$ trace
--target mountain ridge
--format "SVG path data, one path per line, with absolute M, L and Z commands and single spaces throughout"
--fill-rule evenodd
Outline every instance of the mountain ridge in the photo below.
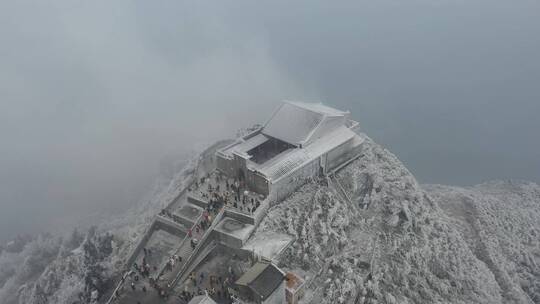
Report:
M 366 142 L 361 156 L 328 179 L 314 179 L 303 186 L 291 196 L 271 207 L 255 233 L 286 233 L 296 239 L 279 261 L 280 266 L 299 273 L 308 280 L 305 303 L 540 303 L 540 186 L 532 182 L 520 181 L 494 181 L 470 187 L 458 187 L 438 185 L 421 185 L 395 155 L 362 134 Z M 52 236 L 27 241 L 19 252 L 10 252 L 5 248 L 0 254 L 0 303 L 98 303 L 122 268 L 122 262 L 151 218 L 187 184 L 196 167 L 198 155 L 183 161 L 183 167 L 170 182 L 162 182 L 148 201 L 119 219 L 91 231 L 60 240 Z

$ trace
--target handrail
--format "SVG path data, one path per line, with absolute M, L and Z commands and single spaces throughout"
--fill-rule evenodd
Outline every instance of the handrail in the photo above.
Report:
M 193 227 L 195 227 L 200 224 L 200 223 L 202 219 L 202 213 L 197 219 L 191 228 L 193 232 Z M 183 248 L 184 242 L 190 237 L 187 233 L 183 241 L 182 242 L 181 246 L 179 246 L 176 252 L 178 252 Z M 184 262 L 180 271 L 182 271 L 185 266 L 188 262 L 188 261 L 191 256 L 191 252 L 190 255 L 187 257 L 186 257 Z M 192 239 L 193 235 L 193 233 L 191 237 Z
M 133 256 L 138 252 L 138 248 L 140 244 L 144 239 L 149 232 L 153 230 L 155 223 L 159 214 L 154 217 L 151 224 L 147 226 L 144 232 L 137 239 L 134 243 L 135 245 L 133 249 L 129 255 L 127 261 L 132 260 Z M 178 199 L 189 189 L 196 180 L 192 174 L 191 180 L 171 201 L 171 202 L 167 204 L 166 209 L 170 208 L 174 203 Z M 119 289 L 122 284 L 122 281 L 119 281 L 111 296 L 104 304 L 110 304 L 115 296 L 115 292 Z M 200 164 L 200 159 L 198 159 L 196 167 L 194 172 L 196 175 Z M 127 264 L 123 266 L 128 270 L 130 266 L 130 263 L 125 263 Z
M 183 281 L 181 279 L 188 273 L 192 272 L 194 268 L 208 256 L 217 246 L 217 244 L 215 240 L 211 240 L 209 244 L 202 249 L 202 252 L 199 252 L 195 258 L 185 270 L 181 277 L 179 281 Z
M 341 184 L 337 178 L 338 177 L 333 176 L 333 178 L 335 181 L 335 182 L 339 188 L 339 189 L 343 194 L 345 198 L 346 198 L 348 202 L 352 204 L 352 201 L 346 192 Z
M 332 175 L 332 177 L 328 178 L 336 185 L 334 186 L 338 192 L 341 192 L 347 202 L 357 211 L 359 211 L 359 207 L 355 204 L 352 201 L 339 181 L 335 175 Z
M 181 249 L 182 249 L 186 241 L 189 237 L 187 233 L 186 234 L 180 243 L 180 244 L 174 254 L 175 254 L 179 253 Z M 160 267 L 159 275 L 162 275 L 168 262 L 169 261 L 164 261 Z M 199 215 L 199 216 L 191 228 L 192 229 L 199 223 L 202 218 L 202 215 Z
M 122 280 L 118 283 L 116 287 L 113 291 L 111 296 L 107 302 L 105 303 L 109 304 L 114 300 L 117 292 L 123 284 L 128 275 L 129 275 L 130 271 L 126 271 L 122 276 Z
M 200 154 L 196 161 L 196 165 L 193 171 L 193 173 L 189 178 L 191 179 L 177 195 L 166 205 L 166 209 L 170 208 L 176 201 L 178 199 L 191 187 L 200 176 L 199 171 L 201 168 L 201 164 L 204 158 L 204 152 Z M 149 226 L 145 230 L 134 242 L 135 246 L 129 255 L 127 261 L 130 261 L 133 257 L 140 249 L 137 249 L 148 233 L 153 230 L 156 222 L 157 215 L 156 215 Z M 112 294 L 109 298 L 104 304 L 110 304 L 115 297 L 115 293 L 120 287 L 123 283 L 122 279 L 116 286 Z M 129 271 L 130 263 L 126 263 L 124 266 L 127 270 L 122 277 L 125 278 L 125 276 Z M 207 232 L 213 227 L 211 226 Z M 184 239 L 182 242 L 184 242 L 185 238 Z M 162 271 L 159 272 L 162 273 Z
M 131 261 L 133 257 L 140 249 L 138 249 L 139 245 L 144 239 L 148 233 L 152 231 L 154 228 L 155 222 L 155 218 L 152 223 L 148 226 L 147 227 L 143 233 L 138 237 L 136 242 L 134 242 L 135 245 L 127 260 L 125 261 Z M 115 297 L 115 294 L 119 289 L 123 283 L 123 280 L 120 280 L 113 291 L 112 295 L 109 298 L 105 303 L 110 304 Z M 126 263 L 124 266 L 126 270 L 122 276 L 125 280 L 126 274 L 130 272 L 129 271 L 130 263 Z
M 199 253 L 200 249 L 211 233 L 211 232 L 214 228 L 217 222 L 220 220 L 224 213 L 224 209 L 223 207 L 215 218 L 211 225 L 205 232 L 202 237 L 197 244 L 197 245 L 186 260 L 186 261 L 182 267 L 182 268 L 178 273 L 174 280 L 172 281 L 171 286 L 174 286 L 178 281 L 184 273 L 185 271 L 189 266 L 195 256 Z
M 197 255 L 198 254 L 200 249 L 217 224 L 220 219 L 222 218 L 226 208 L 222 208 L 218 214 L 216 216 L 211 225 L 205 232 L 203 236 L 188 258 L 187 257 L 186 261 L 174 279 L 171 283 L 171 287 L 175 286 L 178 282 L 178 281 L 184 273 L 189 264 L 192 262 L 193 257 Z

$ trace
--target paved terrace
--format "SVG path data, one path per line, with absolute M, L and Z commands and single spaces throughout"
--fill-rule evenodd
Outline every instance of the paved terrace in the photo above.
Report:
M 265 197 L 249 190 L 242 186 L 239 181 L 228 177 L 216 171 L 214 171 L 205 177 L 196 182 L 189 192 L 190 195 L 196 199 L 207 202 L 211 200 L 221 200 L 228 208 L 250 216 L 255 216 L 263 203 L 265 199 Z
M 203 207 L 189 203 L 187 189 L 181 191 L 176 199 L 169 204 L 167 208 L 163 209 L 141 238 L 128 261 L 134 261 L 139 269 L 128 263 L 127 268 L 115 288 L 107 298 L 106 303 L 178 303 L 174 296 L 166 298 L 160 295 L 160 291 L 167 289 L 169 282 L 183 269 L 186 262 L 199 245 L 197 241 L 201 239 L 207 231 L 207 229 L 214 217 L 211 216 L 219 210 L 214 210 L 208 213 L 209 217 L 205 218 L 207 223 L 204 228 L 200 224 L 203 219 Z M 193 175 L 193 180 L 197 180 L 215 169 L 214 155 L 217 149 L 230 143 L 230 141 L 223 141 L 215 144 L 203 152 Z M 149 268 L 142 267 L 143 257 Z M 141 275 L 144 270 L 145 276 Z
M 160 223 L 160 228 L 154 231 L 135 260 L 138 269 L 133 265 L 125 275 L 114 295 L 109 303 L 182 303 L 179 297 L 185 289 L 184 283 L 176 280 L 187 278 L 187 271 L 201 262 L 198 256 L 207 249 L 203 248 L 209 244 L 201 240 L 210 239 L 210 230 L 216 230 L 236 237 L 240 239 L 246 239 L 254 228 L 254 224 L 246 223 L 246 218 L 255 223 L 255 217 L 263 212 L 263 204 L 268 203 L 265 198 L 253 192 L 248 191 L 232 178 L 227 178 L 215 170 L 207 174 L 196 174 L 199 176 L 189 189 L 176 198 L 169 206 L 161 211 L 155 220 Z M 226 217 L 213 223 L 220 210 L 225 209 L 245 216 L 237 218 Z M 229 303 L 228 298 L 215 298 L 220 303 Z M 143 263 L 149 264 L 148 271 L 143 276 Z M 190 296 L 194 296 L 195 290 L 191 290 Z M 204 167 L 212 168 L 206 162 Z
M 196 295 L 206 293 L 218 304 L 228 304 L 232 303 L 228 290 L 244 271 L 251 266 L 248 260 L 240 258 L 236 255 L 222 246 L 218 246 L 214 251 L 196 266 L 186 279 L 175 287 L 174 294 L 180 295 L 180 299 L 187 301 Z
M 118 293 L 118 303 L 137 303 L 137 301 L 144 301 L 140 303 L 154 303 L 155 298 L 159 298 L 158 291 L 151 287 L 150 278 L 155 278 L 159 276 L 160 268 L 174 253 L 177 245 L 183 239 L 162 230 L 155 231 L 143 250 L 136 259 L 137 267 L 133 266 L 130 273 L 126 278 L 123 290 Z M 140 269 L 144 268 L 148 264 L 148 274 L 143 275 Z
M 182 215 L 197 216 L 193 224 L 182 238 L 161 230 L 157 230 L 152 236 L 141 253 L 136 260 L 137 266 L 133 265 L 130 270 L 131 275 L 128 275 L 123 282 L 122 287 L 115 295 L 112 303 L 179 303 L 175 295 L 170 292 L 178 275 L 185 269 L 193 256 L 195 251 L 200 245 L 201 240 L 210 235 L 210 228 L 211 220 L 216 214 L 212 212 L 204 213 L 197 207 L 185 206 L 180 209 L 185 213 Z M 144 262 L 148 264 L 149 273 L 145 275 L 143 269 Z M 167 216 L 171 215 L 167 211 Z

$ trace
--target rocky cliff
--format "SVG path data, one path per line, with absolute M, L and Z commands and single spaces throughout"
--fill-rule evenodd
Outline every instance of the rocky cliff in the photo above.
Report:
M 533 183 L 495 182 L 467 189 L 439 186 L 420 186 L 412 175 L 393 154 L 367 139 L 363 155 L 327 181 L 315 181 L 304 186 L 294 195 L 272 208 L 257 233 L 273 231 L 291 234 L 297 239 L 280 263 L 286 268 L 304 274 L 310 283 L 305 302 L 322 303 L 414 303 L 540 303 L 539 285 L 540 281 L 540 247 L 538 234 L 540 230 L 540 187 Z
M 295 241 L 280 258 L 280 266 L 300 274 L 308 281 L 303 303 L 540 303 L 540 185 L 526 182 L 492 182 L 468 188 L 418 184 L 414 177 L 395 156 L 366 137 L 365 147 L 361 156 L 330 178 L 310 181 L 289 198 L 274 205 L 255 233 L 260 235 L 277 232 L 292 235 Z M 112 279 L 119 273 L 123 261 L 153 215 L 183 188 L 194 168 L 195 159 L 186 162 L 173 179 L 161 183 L 145 203 L 116 220 L 85 233 L 74 232 L 71 236 L 60 238 L 48 235 L 18 240 L 2 247 L 0 255 L 0 303 L 97 303 L 112 285 Z

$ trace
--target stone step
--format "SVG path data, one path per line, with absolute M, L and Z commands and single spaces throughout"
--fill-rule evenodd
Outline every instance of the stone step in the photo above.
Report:
M 208 202 L 205 199 L 191 195 L 188 195 L 187 199 L 189 203 L 193 204 L 200 207 L 204 209 L 208 206 Z
M 188 228 L 184 225 L 181 223 L 177 223 L 173 221 L 173 220 L 163 216 L 158 215 L 157 217 L 156 215 L 156 228 L 166 231 L 174 235 L 176 235 L 180 237 L 184 237 L 186 235 Z
M 189 241 L 186 241 L 186 242 L 180 250 L 179 253 L 183 258 L 188 257 L 191 253 L 193 251 L 190 246 Z
M 245 224 L 254 225 L 255 223 L 255 217 L 241 212 L 235 210 L 231 208 L 226 208 L 225 212 L 225 216 L 228 217 L 232 218 L 240 222 Z
M 207 206 L 208 208 L 208 201 L 205 199 L 201 197 L 193 195 L 188 195 L 187 199 L 189 204 L 190 203 L 196 206 L 198 206 L 204 209 L 206 209 Z
M 191 227 L 195 224 L 196 220 L 197 219 L 190 219 L 183 216 L 177 215 L 175 213 L 175 220 L 179 222 L 183 225 L 189 228 L 186 229 L 192 228 Z

